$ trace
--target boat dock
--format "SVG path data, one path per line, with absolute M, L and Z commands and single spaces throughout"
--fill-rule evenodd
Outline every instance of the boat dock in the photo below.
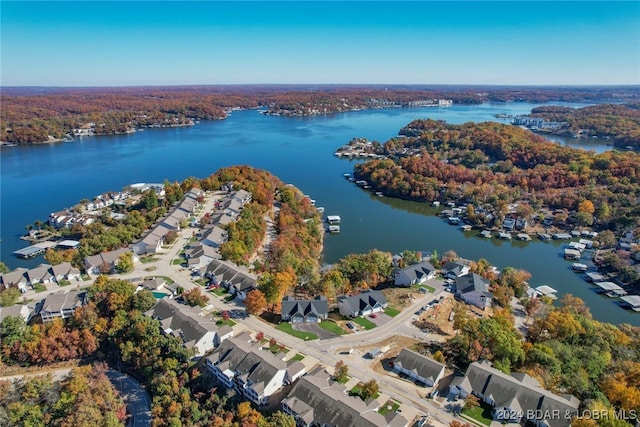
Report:
M 588 268 L 588 266 L 584 264 L 580 263 L 573 263 L 572 265 L 572 269 L 577 272 L 585 272 Z
M 20 258 L 26 259 L 30 258 L 35 257 L 44 253 L 47 249 L 55 247 L 57 244 L 56 242 L 46 241 L 44 242 L 38 243 L 16 251 L 12 253 Z
M 530 236 L 528 234 L 524 233 L 518 233 L 517 236 L 518 240 L 526 241 L 530 241 L 532 240 Z
M 331 233 L 335 234 L 340 233 L 340 226 L 338 225 L 329 225 L 328 227 L 328 231 Z
M 628 293 L 621 287 L 612 282 L 595 282 L 594 285 L 601 289 L 598 290 L 599 293 L 603 293 L 609 297 L 613 298 L 618 297 L 624 296 Z
M 331 215 L 327 216 L 327 222 L 330 224 L 339 224 L 341 221 L 341 217 L 337 215 Z

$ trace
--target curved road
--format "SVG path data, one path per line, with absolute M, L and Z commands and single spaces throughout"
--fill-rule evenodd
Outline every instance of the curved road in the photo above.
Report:
M 151 399 L 147 392 L 139 382 L 126 374 L 112 369 L 108 369 L 107 374 L 108 378 L 124 399 L 127 406 L 127 412 L 130 416 L 127 422 L 127 427 L 147 427 L 151 425 Z

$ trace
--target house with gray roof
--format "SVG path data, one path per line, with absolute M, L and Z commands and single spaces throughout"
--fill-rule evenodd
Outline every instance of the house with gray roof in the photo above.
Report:
M 51 266 L 50 270 L 53 277 L 55 281 L 59 283 L 63 280 L 79 280 L 81 276 L 80 275 L 80 271 L 76 268 L 72 266 L 69 262 L 63 262 L 56 265 Z
M 455 279 L 461 276 L 468 274 L 470 271 L 470 266 L 466 265 L 459 262 L 448 262 L 443 265 L 442 269 L 444 277 L 451 279 Z
M 54 281 L 54 277 L 51 271 L 50 272 L 51 265 L 47 264 L 41 264 L 36 267 L 29 269 L 26 273 L 29 282 L 32 286 L 41 283 L 46 284 Z
M 472 393 L 473 390 L 470 383 L 468 377 L 460 375 L 456 375 L 452 380 L 449 385 L 449 393 L 462 399 L 465 399 L 468 395 Z
M 0 275 L 0 279 L 2 283 L 3 289 L 17 288 L 23 293 L 27 292 L 27 288 L 26 288 L 28 281 L 26 274 L 27 270 L 28 269 L 20 267 L 8 272 Z
M 434 387 L 443 378 L 445 371 L 445 365 L 430 358 L 407 348 L 403 348 L 393 361 L 393 371 L 399 374 L 403 374 L 410 378 L 412 381 L 421 383 L 428 387 Z
M 484 361 L 471 363 L 467 371 L 465 377 L 472 389 L 472 393 L 494 408 L 493 412 L 495 420 L 503 422 L 515 422 L 528 421 L 537 426 L 556 427 L 565 427 L 570 426 L 572 416 L 576 415 L 580 402 L 574 395 L 557 395 L 541 387 L 535 379 L 524 373 L 517 373 L 508 375 L 492 367 L 490 362 Z
M 40 315 L 43 323 L 51 322 L 56 318 L 66 319 L 72 316 L 77 308 L 84 306 L 88 301 L 88 296 L 86 290 L 71 290 L 67 292 L 60 292 L 49 295 L 36 306 L 36 314 Z
M 200 308 L 193 308 L 179 303 L 172 299 L 163 298 L 159 301 L 148 311 L 144 314 L 159 321 L 162 331 L 167 334 L 180 338 L 186 348 L 193 349 L 195 356 L 200 357 L 233 335 L 233 330 L 228 326 L 218 327 L 212 317 L 206 314 L 202 315 Z
M 227 231 L 215 225 L 211 227 L 208 227 L 203 236 L 201 240 L 202 244 L 218 249 L 223 243 L 227 241 L 228 237 Z
M 283 298 L 281 305 L 281 320 L 283 321 L 295 323 L 305 322 L 310 323 L 318 323 L 328 318 L 328 302 L 326 296 L 318 296 L 314 299 L 310 300 L 301 300 L 288 296 Z
M 394 276 L 394 284 L 397 286 L 409 286 L 426 282 L 427 280 L 435 278 L 437 271 L 429 261 L 423 261 L 423 262 L 409 266 L 401 270 L 397 270 Z
M 249 332 L 245 331 L 236 337 L 231 338 L 222 343 L 212 354 L 206 357 L 206 367 L 226 388 L 234 388 L 241 394 L 257 405 L 264 405 L 268 403 L 270 397 L 285 385 L 293 382 L 305 372 L 304 365 L 294 363 L 288 366 L 284 359 L 284 353 L 273 354 L 269 349 L 264 349 L 261 342 L 252 340 Z
M 298 380 L 281 404 L 284 412 L 294 417 L 297 427 L 326 426 L 371 427 L 406 427 L 409 423 L 402 415 L 391 412 L 384 416 L 378 412 L 381 403 L 374 399 L 366 402 L 356 396 L 349 396 L 345 386 L 333 380 L 327 371 L 319 366 Z
M 257 284 L 257 277 L 249 272 L 244 268 L 227 261 L 214 259 L 208 265 L 203 275 L 224 287 L 230 293 L 236 295 L 237 300 L 243 300 L 250 291 L 256 288 Z
M 473 305 L 483 310 L 490 305 L 493 296 L 489 289 L 490 283 L 482 277 L 474 273 L 470 273 L 456 278 L 456 288 L 455 297 L 470 305 Z
M 252 194 L 248 191 L 242 189 L 237 191 L 233 194 L 232 198 L 239 201 L 242 205 L 243 206 L 252 201 Z
M 383 311 L 388 305 L 388 303 L 381 291 L 375 290 L 366 290 L 361 293 L 356 295 L 350 296 L 343 295 L 338 297 L 337 303 L 340 314 L 347 317 L 359 317 Z
M 90 274 L 101 274 L 103 268 L 109 272 L 114 272 L 119 258 L 123 254 L 131 251 L 125 248 L 105 252 L 95 255 L 85 257 L 84 262 L 85 271 Z
M 27 305 L 17 304 L 19 305 L 15 305 L 7 307 L 0 306 L 0 322 L 2 322 L 5 318 L 10 317 L 17 317 L 24 318 L 25 322 L 29 320 L 31 311 Z
M 221 259 L 221 256 L 216 248 L 209 246 L 201 244 L 196 244 L 191 247 L 185 251 L 185 255 L 187 259 L 187 264 L 189 268 L 193 270 L 197 269 L 199 270 L 208 266 L 212 260 L 217 259 Z

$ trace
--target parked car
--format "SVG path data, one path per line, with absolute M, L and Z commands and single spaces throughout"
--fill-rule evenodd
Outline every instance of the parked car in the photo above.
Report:
M 347 322 L 346 325 L 348 328 L 353 330 L 355 329 L 355 325 L 351 322 Z
M 377 318 L 377 314 L 373 313 L 368 316 L 371 318 Z

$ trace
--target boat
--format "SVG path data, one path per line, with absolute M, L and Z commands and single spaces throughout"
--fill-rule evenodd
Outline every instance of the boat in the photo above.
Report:
M 484 230 L 478 234 L 480 235 L 478 236 L 485 238 L 491 238 L 492 236 L 491 231 L 489 230 Z
M 383 197 L 383 192 L 377 191 L 379 192 L 374 193 L 377 195 L 375 196 L 382 197 Z
M 343 176 L 347 179 L 351 178 L 351 174 L 349 173 L 344 173 Z
M 498 235 L 499 238 L 502 239 L 507 240 L 511 240 L 512 237 L 510 233 L 508 232 L 499 232 Z
M 584 272 L 587 270 L 588 266 L 584 264 L 580 263 L 573 263 L 571 266 L 574 271 L 579 272 Z

